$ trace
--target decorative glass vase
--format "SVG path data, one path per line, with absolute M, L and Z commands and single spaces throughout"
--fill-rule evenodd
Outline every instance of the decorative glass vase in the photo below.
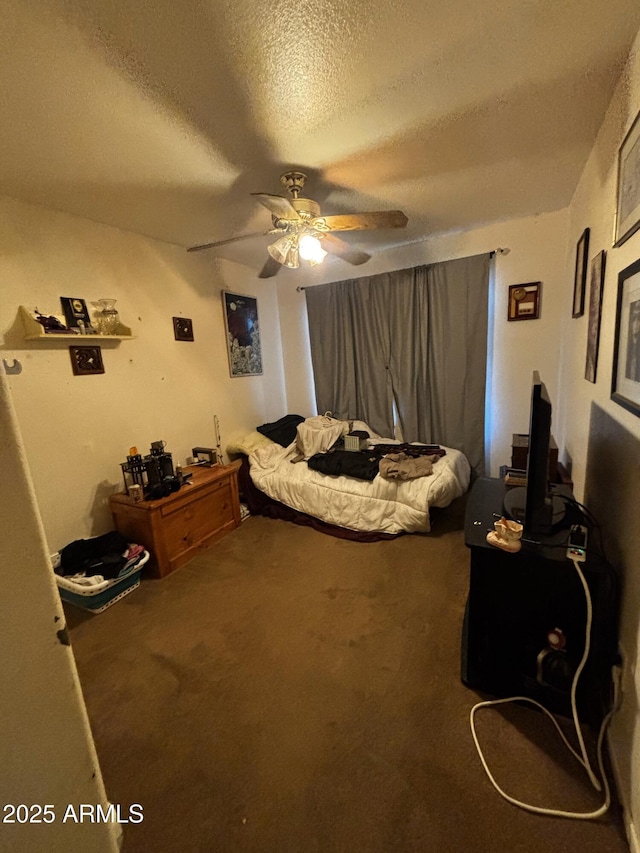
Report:
M 103 298 L 96 301 L 100 308 L 96 315 L 96 322 L 99 333 L 103 335 L 117 335 L 118 329 L 120 322 L 118 311 L 115 307 L 116 299 L 111 299 Z

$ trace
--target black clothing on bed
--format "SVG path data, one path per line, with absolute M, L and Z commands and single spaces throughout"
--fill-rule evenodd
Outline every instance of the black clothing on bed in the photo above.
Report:
M 442 457 L 446 455 L 446 451 L 438 445 L 424 445 L 404 443 L 396 444 L 388 444 L 376 443 L 367 449 L 367 454 L 379 458 L 390 453 L 403 453 L 412 458 L 424 455 Z
M 326 453 L 319 453 L 314 455 L 307 460 L 309 467 L 324 474 L 338 476 L 346 476 L 369 481 L 373 480 L 379 471 L 379 460 L 368 453 L 340 450 L 333 450 Z
M 296 439 L 297 433 L 297 426 L 306 419 L 302 416 L 294 414 L 288 414 L 279 419 L 278 421 L 264 424 L 256 428 L 258 432 L 284 447 L 288 446 Z

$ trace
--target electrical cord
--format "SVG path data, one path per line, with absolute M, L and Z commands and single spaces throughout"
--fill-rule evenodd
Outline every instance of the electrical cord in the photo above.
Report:
M 594 528 L 599 528 L 600 526 L 596 519 L 589 509 L 583 504 L 572 497 L 565 495 L 560 495 L 561 499 L 566 503 L 576 508 L 581 514 L 585 523 L 590 525 Z
M 592 618 L 592 602 L 590 592 L 584 575 L 577 561 L 572 560 L 583 587 L 587 606 L 584 652 L 572 680 L 571 693 L 571 706 L 574 725 L 580 749 L 580 754 L 571 745 L 552 713 L 540 703 L 528 697 L 518 696 L 480 702 L 473 706 L 470 713 L 470 723 L 473 739 L 484 769 L 494 787 L 500 795 L 510 803 L 528 811 L 539 814 L 585 820 L 598 818 L 607 812 L 611 803 L 610 789 L 604 766 L 603 755 L 603 746 L 604 736 L 608 725 L 619 704 L 619 686 L 617 677 L 613 678 L 614 692 L 612 707 L 602 721 L 598 736 L 596 752 L 601 782 L 593 771 L 587 754 L 577 711 L 576 694 L 579 679 L 590 654 Z M 590 812 L 573 812 L 528 804 L 509 795 L 499 786 L 490 770 L 481 748 L 475 728 L 475 716 L 478 710 L 512 702 L 527 702 L 539 708 L 550 718 L 570 752 L 585 769 L 594 788 L 598 791 L 604 790 L 604 801 L 599 808 Z

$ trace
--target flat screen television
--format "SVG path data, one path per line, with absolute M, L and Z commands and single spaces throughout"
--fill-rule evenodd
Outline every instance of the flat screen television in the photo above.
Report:
M 552 493 L 548 478 L 549 465 L 548 461 L 551 435 L 552 405 L 546 388 L 537 370 L 533 372 L 529 418 L 529 433 L 526 478 L 526 486 L 512 489 L 506 493 L 504 503 L 505 513 L 524 524 L 523 536 L 528 537 L 550 533 L 562 526 L 565 513 L 565 501 Z

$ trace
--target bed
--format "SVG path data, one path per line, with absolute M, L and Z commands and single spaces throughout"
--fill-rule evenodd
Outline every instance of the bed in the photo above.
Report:
M 350 538 L 371 539 L 390 538 L 402 533 L 428 533 L 431 528 L 430 509 L 445 507 L 468 490 L 470 479 L 470 466 L 463 453 L 455 449 L 442 446 L 444 454 L 434 460 L 431 474 L 407 480 L 389 480 L 378 474 L 372 481 L 342 475 L 332 476 L 313 469 L 300 456 L 299 442 L 277 443 L 258 431 L 254 431 L 238 441 L 232 442 L 227 448 L 228 455 L 244 457 L 241 481 L 251 513 L 283 517 L 302 523 L 310 523 L 305 519 L 318 520 L 321 524 L 320 529 Z M 399 441 L 378 436 L 364 422 L 349 422 L 347 429 L 368 433 L 367 449 L 378 445 L 401 445 Z

